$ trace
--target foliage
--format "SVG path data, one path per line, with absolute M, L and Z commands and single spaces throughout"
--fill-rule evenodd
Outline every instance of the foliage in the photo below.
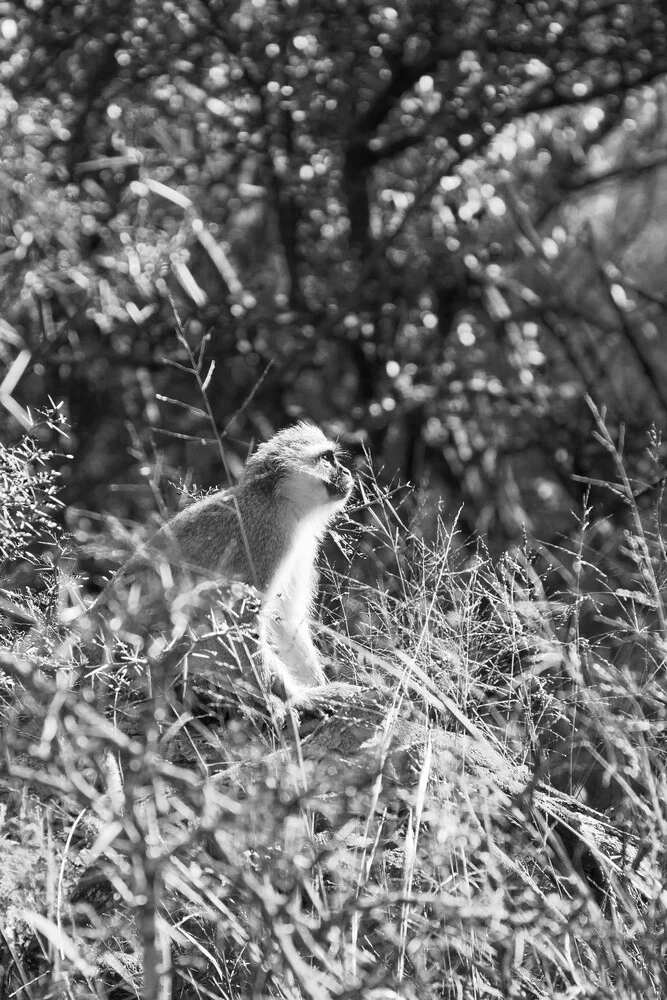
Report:
M 58 526 L 55 514 L 62 504 L 57 495 L 57 479 L 50 464 L 54 456 L 40 447 L 37 439 L 33 434 L 24 436 L 15 446 L 5 446 L 0 441 L 0 572 L 5 571 L 8 564 L 20 557 L 32 562 L 39 561 L 35 543 L 40 543 L 43 547 L 48 540 L 54 540 L 58 532 Z
M 61 408 L 52 406 L 31 422 L 31 429 L 15 444 L 5 445 L 0 440 L 0 622 L 8 629 L 16 628 L 19 633 L 28 626 L 57 617 L 63 549 L 62 511 L 63 503 L 59 495 L 59 475 L 53 464 L 65 457 L 60 453 L 44 447 L 44 440 L 66 437 Z
M 484 532 L 495 551 L 520 540 L 524 524 L 541 538 L 568 535 L 584 492 L 573 474 L 606 481 L 611 473 L 604 450 L 591 445 L 592 424 L 583 393 L 606 405 L 612 428 L 627 424 L 626 459 L 631 477 L 652 481 L 642 450 L 647 427 L 665 416 L 663 341 L 664 172 L 665 12 L 658 0 L 638 4 L 558 0 L 509 4 L 402 0 L 390 6 L 359 0 L 204 2 L 3 0 L 0 10 L 2 153 L 3 317 L 0 358 L 11 372 L 19 356 L 30 360 L 0 405 L 62 400 L 73 429 L 73 462 L 64 475 L 65 502 L 143 520 L 153 497 L 139 466 L 157 444 L 168 475 L 185 468 L 205 487 L 223 478 L 191 378 L 178 366 L 188 359 L 174 332 L 173 299 L 192 344 L 216 363 L 210 394 L 217 425 L 225 428 L 268 367 L 266 377 L 234 427 L 239 462 L 247 442 L 302 414 L 366 438 L 379 465 L 443 499 L 468 533 Z M 595 502 L 622 527 L 625 511 L 596 493 Z
M 2 585 L 0 620 L 3 869 L 0 878 L 0 990 L 19 997 L 306 997 L 660 997 L 665 995 L 664 550 L 662 511 L 665 412 L 665 93 L 667 16 L 663 3 L 459 0 L 231 0 L 0 0 L 0 354 Z M 110 663 L 88 663 L 86 624 L 76 583 L 54 572 L 62 530 L 72 530 L 85 594 L 107 568 L 98 540 L 136 545 L 138 524 L 176 507 L 175 482 L 184 494 L 236 478 L 251 442 L 301 414 L 334 428 L 361 473 L 368 447 L 382 483 L 360 477 L 360 501 L 341 546 L 354 556 L 348 573 L 332 570 L 324 601 L 332 673 L 370 690 L 287 718 L 264 691 L 239 683 L 253 655 L 247 594 L 221 591 L 219 613 L 202 635 L 199 595 L 176 607 L 160 593 L 151 607 L 167 639 L 157 646 L 132 602 L 107 624 L 119 642 Z M 72 460 L 61 460 L 57 420 L 23 440 L 33 412 L 50 396 L 68 420 Z

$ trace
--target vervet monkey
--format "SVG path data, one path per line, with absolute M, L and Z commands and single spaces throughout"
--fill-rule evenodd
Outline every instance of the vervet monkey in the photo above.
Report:
M 260 647 L 264 669 L 278 680 L 289 697 L 298 698 L 300 690 L 323 684 L 326 680 L 311 634 L 310 620 L 317 582 L 316 558 L 328 524 L 344 507 L 352 491 L 353 477 L 339 462 L 337 445 L 311 424 L 301 422 L 276 434 L 248 459 L 237 487 L 202 498 L 177 514 L 158 531 L 143 550 L 129 560 L 107 587 L 132 585 L 149 567 L 167 563 L 181 577 L 234 580 L 254 585 L 263 593 L 259 621 Z M 104 592 L 97 606 L 108 604 Z

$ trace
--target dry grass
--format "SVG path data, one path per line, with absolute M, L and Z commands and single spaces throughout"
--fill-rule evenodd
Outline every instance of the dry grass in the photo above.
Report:
M 661 998 L 666 990 L 664 861 L 666 789 L 662 756 L 667 709 L 664 676 L 663 548 L 660 533 L 640 512 L 619 461 L 619 484 L 632 512 L 623 587 L 597 569 L 583 530 L 580 551 L 546 560 L 538 549 L 509 553 L 497 566 L 444 531 L 433 547 L 411 534 L 408 516 L 373 484 L 365 483 L 364 526 L 346 536 L 356 552 L 348 577 L 329 577 L 328 595 L 345 613 L 320 635 L 337 679 L 360 685 L 357 697 L 340 688 L 310 711 L 286 714 L 247 674 L 254 653 L 251 609 L 245 589 L 219 589 L 216 620 L 208 622 L 196 595 L 176 613 L 169 594 L 163 595 L 163 645 L 130 612 L 113 626 L 126 651 L 91 669 L 76 652 L 82 622 L 55 620 L 47 601 L 32 610 L 34 626 L 6 615 L 0 681 L 3 721 L 0 994 L 20 1000 L 54 997 L 387 999 L 392 997 Z M 27 492 L 24 517 L 39 516 L 39 499 Z M 590 618 L 607 623 L 591 637 Z

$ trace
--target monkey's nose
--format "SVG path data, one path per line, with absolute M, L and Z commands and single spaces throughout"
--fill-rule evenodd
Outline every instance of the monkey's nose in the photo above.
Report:
M 329 495 L 334 497 L 347 496 L 351 491 L 353 483 L 353 478 L 348 470 L 341 468 L 333 479 L 326 483 L 326 488 Z

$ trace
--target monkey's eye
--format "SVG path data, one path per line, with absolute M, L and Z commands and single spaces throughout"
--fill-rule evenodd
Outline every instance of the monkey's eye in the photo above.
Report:
M 335 450 L 331 449 L 320 455 L 320 459 L 331 465 L 335 465 L 337 460 Z

